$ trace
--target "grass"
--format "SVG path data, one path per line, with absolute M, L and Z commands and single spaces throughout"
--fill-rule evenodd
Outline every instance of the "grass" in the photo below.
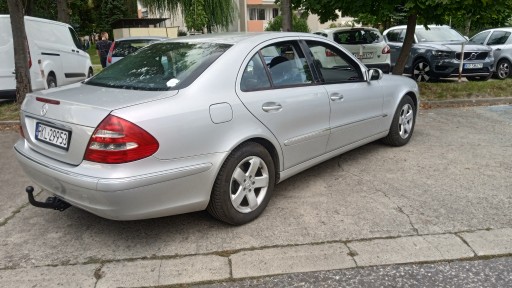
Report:
M 493 98 L 506 97 L 512 97 L 512 78 L 504 80 L 492 80 L 480 82 L 469 82 L 465 81 L 460 83 L 455 80 L 449 80 L 432 83 L 421 83 L 419 84 L 421 99 L 429 101 L 436 100 L 463 99 Z
M 97 51 L 95 47 L 95 45 L 91 45 L 91 46 L 87 51 L 90 56 L 91 61 L 93 65 L 101 65 L 99 55 L 98 57 Z
M 449 80 L 432 83 L 419 83 L 421 100 L 425 101 L 457 99 L 497 98 L 502 97 L 512 97 L 512 78 L 505 80 L 493 80 L 482 82 L 469 82 L 465 81 L 460 83 L 455 80 Z M 0 121 L 13 121 L 18 120 L 18 105 L 13 102 L 0 102 Z M 95 74 L 101 70 L 101 66 L 94 66 Z

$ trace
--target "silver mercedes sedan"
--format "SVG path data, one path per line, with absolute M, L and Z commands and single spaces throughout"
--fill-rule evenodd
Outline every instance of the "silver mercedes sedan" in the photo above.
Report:
M 212 34 L 196 37 L 186 37 L 154 43 L 126 57 L 84 82 L 27 95 L 21 109 L 21 138 L 13 148 L 24 170 L 36 186 L 55 195 L 43 203 L 34 199 L 32 186 L 27 186 L 29 200 L 34 206 L 62 210 L 72 205 L 109 219 L 126 220 L 159 217 L 207 209 L 213 217 L 237 226 L 252 221 L 261 214 L 269 202 L 276 184 L 310 167 L 349 150 L 379 139 L 393 146 L 404 146 L 412 137 L 419 101 L 418 87 L 413 80 L 400 76 L 384 75 L 379 69 L 368 69 L 349 52 L 337 44 L 321 36 L 297 33 L 260 33 L 256 34 Z

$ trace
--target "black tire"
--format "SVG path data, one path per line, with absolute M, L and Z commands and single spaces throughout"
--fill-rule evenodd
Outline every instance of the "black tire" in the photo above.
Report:
M 496 68 L 496 74 L 495 74 L 497 79 L 503 80 L 509 77 L 510 75 L 511 63 L 509 60 L 505 59 L 502 59 L 498 61 Z
M 468 76 L 465 78 L 469 81 L 473 81 L 471 82 L 478 81 L 486 81 L 490 79 L 492 75 L 492 73 L 486 76 Z
M 399 104 L 395 112 L 390 128 L 388 135 L 381 140 L 385 143 L 389 145 L 398 147 L 407 144 L 412 136 L 414 130 L 416 114 L 416 108 L 410 96 L 405 95 L 402 99 Z M 406 124 L 403 122 L 406 121 Z
M 263 211 L 270 200 L 275 183 L 275 168 L 273 160 L 268 151 L 261 145 L 257 143 L 249 142 L 238 147 L 227 157 L 218 174 L 213 187 L 207 210 L 212 216 L 220 220 L 233 225 L 241 225 L 249 222 L 257 218 Z M 266 187 L 255 187 L 265 183 L 265 178 L 267 181 Z M 252 173 L 249 168 L 255 168 Z M 237 170 L 238 177 L 234 175 Z M 235 206 L 234 202 L 239 203 Z
M 89 78 L 93 76 L 93 69 L 90 67 L 88 71 L 87 79 L 88 78 Z
M 53 74 L 49 74 L 47 77 L 47 85 L 48 89 L 49 89 L 57 87 L 57 81 L 54 75 Z
M 433 73 L 432 73 L 430 64 L 426 60 L 422 59 L 421 59 L 414 61 L 412 73 L 412 78 L 417 82 L 428 82 L 434 80 L 434 78 Z

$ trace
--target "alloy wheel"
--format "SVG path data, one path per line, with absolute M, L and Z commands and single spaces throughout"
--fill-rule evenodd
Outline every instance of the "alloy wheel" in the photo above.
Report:
M 430 80 L 431 79 L 430 72 L 430 65 L 427 63 L 423 61 L 417 63 L 414 67 L 413 74 L 413 78 L 418 82 L 426 82 Z
M 497 72 L 498 76 L 500 79 L 504 79 L 508 77 L 510 74 L 510 63 L 507 62 L 507 61 L 504 61 L 500 62 L 497 68 Z
M 413 126 L 414 116 L 414 112 L 413 107 L 409 104 L 405 104 L 401 109 L 398 123 L 399 127 L 399 134 L 401 138 L 405 139 L 410 136 L 409 135 L 411 132 Z
M 241 161 L 237 166 L 232 175 L 230 185 L 230 197 L 233 207 L 238 211 L 242 213 L 250 213 L 258 208 L 265 198 L 269 184 L 269 173 L 266 163 L 260 158 L 256 156 L 250 156 Z

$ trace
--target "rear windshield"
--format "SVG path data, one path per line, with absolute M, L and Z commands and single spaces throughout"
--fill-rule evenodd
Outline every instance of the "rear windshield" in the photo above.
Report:
M 114 46 L 114 50 L 112 54 L 112 57 L 124 57 L 128 55 L 133 53 L 143 47 L 153 42 L 155 42 L 158 40 L 148 39 L 139 39 L 135 40 L 136 39 L 132 40 L 115 41 Z
M 222 54 L 232 45 L 215 43 L 209 43 L 163 42 L 159 42 L 146 47 L 124 58 L 103 70 L 95 76 L 86 81 L 86 84 L 105 87 L 152 91 L 175 90 L 180 89 L 189 85 L 217 59 Z
M 467 40 L 463 36 L 456 31 L 452 29 L 444 27 L 429 27 L 430 29 L 428 30 L 421 28 L 416 29 L 416 35 L 418 42 L 464 42 Z
M 383 41 L 383 37 L 378 30 L 368 29 L 359 29 L 355 30 L 351 30 L 335 32 L 333 34 L 333 40 L 339 44 L 367 44 L 378 43 Z

